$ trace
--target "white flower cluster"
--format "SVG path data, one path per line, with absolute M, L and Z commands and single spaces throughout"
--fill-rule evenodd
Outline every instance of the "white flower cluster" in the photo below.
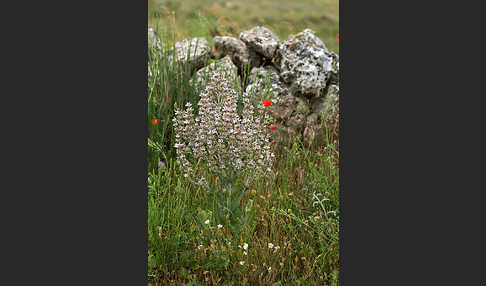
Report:
M 251 101 L 248 94 L 244 93 L 242 98 L 243 104 L 243 110 L 241 116 L 237 110 L 238 94 L 232 87 L 231 81 L 216 71 L 212 76 L 200 95 L 198 118 L 194 116 L 192 104 L 187 102 L 185 111 L 177 109 L 173 121 L 175 133 L 175 145 L 177 156 L 177 162 L 183 166 L 185 177 L 192 175 L 194 163 L 201 159 L 206 163 L 211 171 L 225 176 L 249 172 L 249 180 L 254 179 L 263 174 L 270 171 L 273 161 L 274 155 L 270 150 L 270 132 L 267 127 L 270 122 L 270 116 L 261 102 L 255 107 Z

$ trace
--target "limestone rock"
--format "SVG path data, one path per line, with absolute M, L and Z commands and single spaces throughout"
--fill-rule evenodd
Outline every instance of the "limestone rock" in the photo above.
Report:
M 266 91 L 270 93 L 274 96 L 270 96 L 270 98 L 275 99 L 280 98 L 289 94 L 290 94 L 289 88 L 285 83 L 281 81 L 277 70 L 271 66 L 267 66 L 263 67 L 256 67 L 252 69 L 249 78 L 249 83 L 245 91 L 253 96 L 251 97 L 256 97 L 260 98 L 264 97 Z M 267 84 L 269 88 L 267 91 Z
M 280 145 L 285 145 L 292 144 L 303 133 L 305 126 L 307 117 L 311 109 L 309 101 L 305 98 L 301 98 L 292 94 L 290 88 L 281 80 L 277 70 L 272 66 L 266 66 L 253 68 L 249 77 L 249 84 L 246 90 L 256 102 L 260 101 L 265 98 L 272 98 L 272 103 L 268 109 L 278 128 L 272 134 L 272 141 Z
M 275 53 L 279 46 L 280 40 L 272 31 L 267 28 L 260 26 L 256 26 L 249 30 L 240 33 L 240 39 L 251 49 L 262 55 L 268 59 L 272 59 L 274 57 Z
M 261 65 L 261 58 L 255 51 L 248 49 L 244 42 L 235 38 L 226 36 L 217 36 L 213 38 L 213 43 L 215 48 L 216 58 L 223 57 L 227 55 L 230 55 L 233 62 L 240 70 L 241 72 L 245 70 L 248 65 L 250 69 L 257 66 Z
M 278 128 L 274 134 L 274 139 L 278 144 L 287 145 L 294 143 L 297 138 L 302 136 L 310 109 L 308 100 L 289 94 L 279 100 L 279 101 L 274 107 L 273 104 L 271 110 L 272 116 L 276 121 Z
M 191 86 L 195 82 L 195 88 L 198 90 L 204 86 L 214 73 L 220 73 L 226 78 L 231 79 L 234 84 L 235 90 L 241 90 L 241 82 L 237 72 L 237 67 L 233 63 L 230 58 L 230 56 L 227 56 L 222 59 L 212 63 L 209 65 L 197 71 L 193 78 L 190 82 Z
M 317 98 L 311 100 L 312 112 L 317 114 L 319 118 L 324 120 L 330 116 L 339 112 L 339 86 L 333 84 L 328 87 L 327 94 L 321 97 Z
M 332 63 L 331 66 L 332 66 L 330 78 L 328 84 L 328 85 L 332 84 L 337 85 L 339 85 L 339 56 L 336 54 L 330 51 L 329 52 L 332 59 Z
M 324 93 L 330 79 L 338 80 L 337 76 L 339 67 L 337 55 L 329 51 L 322 41 L 314 35 L 314 30 L 306 29 L 298 34 L 289 36 L 289 39 L 283 42 L 280 46 L 277 52 L 277 61 L 280 68 L 280 75 L 284 81 L 298 89 L 302 94 L 319 97 Z
M 182 41 L 175 44 L 175 50 L 176 62 L 181 65 L 183 69 L 188 68 L 191 74 L 204 66 L 210 56 L 210 51 L 208 42 L 203 38 L 193 38 L 191 39 L 186 39 Z M 172 55 L 172 51 L 169 51 L 168 56 Z M 173 60 L 169 59 L 169 64 Z
M 304 125 L 306 122 L 306 118 L 310 111 L 308 99 L 297 97 L 295 97 L 295 109 L 287 123 L 288 126 L 296 130 L 299 134 L 303 131 Z

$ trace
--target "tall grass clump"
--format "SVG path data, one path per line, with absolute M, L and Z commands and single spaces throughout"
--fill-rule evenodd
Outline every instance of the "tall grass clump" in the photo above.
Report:
M 148 150 L 148 264 L 149 282 L 154 285 L 338 285 L 339 259 L 339 170 L 338 165 L 339 151 L 335 128 L 330 128 L 319 147 L 311 150 L 298 143 L 277 149 L 273 144 L 268 126 L 271 122 L 261 99 L 268 99 L 268 94 L 259 95 L 256 99 L 245 94 L 242 89 L 234 89 L 227 78 L 214 74 L 201 85 L 189 84 L 193 76 L 188 67 L 176 64 L 174 53 L 175 34 L 161 29 L 155 30 L 161 39 L 160 48 L 152 46 L 148 50 L 149 68 L 151 72 L 148 82 L 148 113 L 147 123 L 149 127 Z
M 180 64 L 176 61 L 176 50 L 175 46 L 176 38 L 175 34 L 163 29 L 159 29 L 155 32 L 160 36 L 160 48 L 156 45 L 149 45 L 148 50 L 148 66 L 149 70 L 148 85 L 148 94 L 147 101 L 148 105 L 149 143 L 149 152 L 155 152 L 155 154 L 149 154 L 148 158 L 155 158 L 163 155 L 166 160 L 175 157 L 175 152 L 172 147 L 174 144 L 174 134 L 171 121 L 174 115 L 174 105 L 182 106 L 189 101 L 196 105 L 198 101 L 198 92 L 196 88 L 189 84 L 191 77 L 191 68 L 189 64 L 184 65 Z M 158 160 L 149 160 L 149 167 L 157 166 Z M 188 59 L 191 57 L 190 53 L 193 49 L 191 46 L 187 54 Z M 159 124 L 151 124 L 155 118 Z

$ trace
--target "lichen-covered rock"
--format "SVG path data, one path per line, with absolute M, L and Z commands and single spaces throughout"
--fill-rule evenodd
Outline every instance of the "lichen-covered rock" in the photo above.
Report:
M 232 80 L 234 86 L 237 91 L 241 90 L 241 82 L 237 72 L 237 68 L 231 60 L 230 56 L 227 56 L 222 59 L 212 63 L 196 72 L 193 78 L 190 82 L 191 86 L 194 82 L 196 90 L 200 90 L 208 81 L 214 73 L 218 73 L 222 74 L 226 78 Z
M 291 36 L 279 46 L 277 53 L 277 61 L 280 68 L 280 75 L 284 81 L 293 86 L 303 94 L 313 96 L 320 96 L 324 93 L 330 79 L 337 81 L 338 70 L 339 68 L 337 55 L 329 51 L 322 41 L 314 35 L 314 30 L 306 29 L 302 32 Z
M 327 94 L 321 97 L 317 98 L 311 100 L 312 112 L 317 114 L 319 119 L 323 119 L 324 120 L 331 115 L 335 114 L 339 112 L 339 86 L 333 84 L 328 87 Z
M 251 49 L 262 55 L 268 59 L 272 59 L 274 57 L 275 53 L 279 46 L 280 40 L 272 31 L 267 28 L 260 26 L 256 26 L 249 30 L 240 33 L 240 39 Z
M 210 56 L 210 51 L 208 42 L 203 38 L 193 38 L 191 39 L 186 39 L 182 41 L 175 44 L 175 50 L 176 62 L 181 65 L 184 69 L 188 68 L 191 74 L 204 66 Z M 172 51 L 169 51 L 168 56 L 172 55 Z M 169 59 L 169 63 L 171 63 L 173 59 Z
M 274 131 L 274 140 L 277 144 L 287 146 L 285 145 L 293 144 L 297 138 L 301 138 L 305 127 L 307 117 L 310 111 L 309 103 L 307 99 L 297 97 L 291 94 L 289 94 L 279 99 L 280 100 L 274 105 L 272 105 L 270 110 L 273 118 L 276 120 L 276 124 L 279 128 Z
M 289 93 L 288 95 L 284 96 L 275 104 L 270 106 L 270 110 L 273 118 L 281 125 L 288 125 L 288 122 L 293 114 L 295 113 L 297 104 L 296 97 Z
M 249 65 L 249 69 L 261 65 L 261 58 L 255 51 L 248 49 L 244 42 L 235 38 L 226 36 L 216 36 L 213 40 L 215 50 L 216 58 L 226 57 L 226 55 L 230 55 L 233 62 L 240 70 L 242 73 Z
M 339 85 L 339 56 L 336 54 L 330 51 L 329 52 L 329 53 L 332 59 L 332 65 L 331 63 L 332 68 L 330 74 L 330 78 L 328 84 L 329 85 L 333 84 L 334 85 Z
M 267 66 L 263 67 L 256 67 L 251 70 L 249 78 L 249 83 L 245 91 L 253 97 L 263 98 L 266 92 L 268 92 L 269 97 L 275 99 L 280 98 L 289 94 L 290 94 L 290 89 L 285 83 L 281 81 L 277 70 L 271 66 Z
M 310 111 L 308 99 L 297 97 L 295 97 L 296 101 L 295 102 L 295 110 L 288 121 L 287 120 L 287 125 L 292 128 L 294 128 L 300 135 L 303 130 L 304 125 L 306 122 L 306 118 Z
M 267 107 L 278 128 L 272 134 L 272 139 L 276 144 L 286 146 L 295 142 L 298 137 L 302 135 L 305 127 L 307 117 L 311 109 L 307 99 L 294 96 L 287 85 L 280 78 L 277 70 L 272 66 L 266 66 L 253 68 L 249 77 L 249 84 L 245 90 L 257 103 L 263 99 L 272 99 L 272 104 Z

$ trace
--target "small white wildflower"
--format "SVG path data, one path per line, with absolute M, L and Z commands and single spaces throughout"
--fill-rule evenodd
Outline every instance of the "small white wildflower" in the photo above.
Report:
M 270 273 L 272 269 L 272 267 L 269 267 L 268 270 Z
M 223 226 L 220 224 L 218 224 L 217 227 L 219 229 L 221 229 Z
M 209 219 L 208 221 L 207 219 L 204 223 L 207 225 L 210 223 Z
M 245 255 L 247 255 L 247 252 L 245 251 L 242 253 Z
M 203 246 L 202 244 L 197 247 L 199 251 Z
M 240 265 L 244 265 L 245 263 L 245 261 L 240 261 L 239 263 Z
M 272 243 L 268 243 L 268 246 L 271 250 L 274 246 Z
M 243 249 L 246 250 L 248 249 L 248 244 L 246 243 L 243 244 Z
M 207 182 L 206 181 L 204 177 L 201 177 L 201 178 L 198 182 L 199 185 L 203 185 Z

